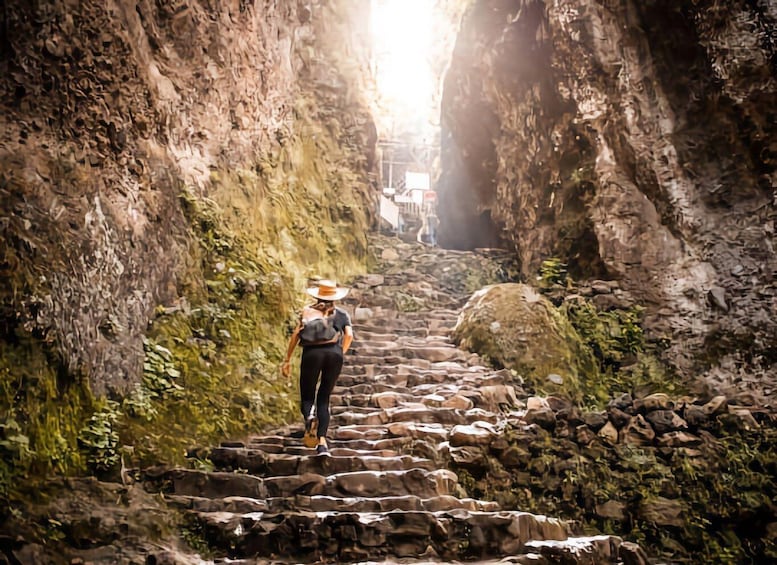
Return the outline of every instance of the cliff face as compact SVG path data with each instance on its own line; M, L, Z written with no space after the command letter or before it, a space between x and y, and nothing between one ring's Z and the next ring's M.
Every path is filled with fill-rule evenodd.
M565 259L574 278L616 278L625 292L621 304L639 303L647 306L646 323L653 337L668 342L667 358L684 377L698 377L715 387L771 395L777 360L777 299L774 230L777 178L776 114L777 74L774 38L777 10L771 2L589 2L518 0L479 0L466 15L445 84L442 117L442 172L440 184L441 243L462 248L500 244L516 249L525 276L533 276L542 261L553 256Z
M196 258L195 231L206 229L184 214L182 198L220 204L229 228L252 252L273 246L279 276L285 276L281 264L301 256L315 265L327 258L320 248L353 255L363 249L362 229L368 222L373 127L357 84L367 66L361 36L351 30L364 28L367 13L335 3L231 0L226 2L126 0L73 2L53 0L33 3L12 0L4 4L2 35L0 146L3 251L0 260L3 280L0 339L14 343L21 334L43 343L51 360L72 375L87 375L93 391L125 391L139 379L143 357L142 337L155 306L172 304L206 276ZM351 228L341 235L299 229L316 218ZM285 214L290 225L279 225Z

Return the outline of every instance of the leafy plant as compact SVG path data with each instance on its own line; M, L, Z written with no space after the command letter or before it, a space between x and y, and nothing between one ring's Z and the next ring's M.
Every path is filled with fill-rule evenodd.
M567 264L562 262L560 258L556 257L552 257L543 261L540 267L538 279L541 286L547 287L555 285L555 284L562 285L566 284L568 277L567 268Z
M150 339L144 338L144 345L145 359L143 367L143 386L148 392L152 398L163 398L167 396L174 396L184 388L176 382L181 375L173 359L173 355L170 350L156 343Z
M600 311L590 301L581 299L566 302L563 308L568 318L582 338L591 348L599 361L602 369L614 366L619 366L628 356L642 352L645 346L643 330L640 324L644 308L637 306L627 309L617 309L606 311Z
M23 460L27 458L31 455L29 438L23 433L18 423L13 419L9 419L0 424L0 452L4 452L5 458L19 460Z
M79 434L78 439L80 445L86 451L87 462L92 469L98 472L110 471L120 461L119 444L119 436L117 425L120 415L118 402L108 400L103 408L93 414Z

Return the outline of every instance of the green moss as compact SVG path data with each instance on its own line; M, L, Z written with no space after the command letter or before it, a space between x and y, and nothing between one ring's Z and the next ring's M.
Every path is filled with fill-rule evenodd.
M476 480L470 477L469 489L487 498L496 500L505 508L513 508L560 517L578 522L585 534L608 532L641 544L653 556L676 562L736 564L771 562L777 554L777 541L767 533L774 520L777 491L777 428L770 425L754 430L729 431L724 417L707 429L718 440L705 442L696 456L691 457L678 450L663 451L654 448L627 445L607 446L597 443L579 449L540 430L527 438L525 431L505 435L509 444L521 449L528 446L532 454L509 471L512 482L510 488L495 493L482 486L493 482L489 470ZM650 508L667 500L683 509L677 524L669 525L654 522L660 514ZM610 500L623 505L623 519L600 515L599 508Z
M213 199L199 198L184 190L180 198L199 245L191 251L190 274L181 284L182 298L178 304L159 308L149 330L142 384L122 403L126 415L122 422L122 442L131 445L136 462L180 461L188 448L232 436L238 436L297 417L296 380L280 379L278 367L285 350L294 311L300 307L304 296L301 292L310 276L317 275L344 280L363 269L367 241L359 228L366 226L365 216L352 212L358 197L346 187L359 185L353 174L330 159L338 153L328 144L329 154L316 153L323 148L309 139L294 134L287 141L259 159L256 169L213 174ZM331 185L341 186L341 201L332 204Z
M178 301L159 305L149 325L143 373L130 393L121 398L94 400L89 390L86 375L77 375L61 364L55 345L42 336L25 334L13 305L22 298L45 294L33 257L20 255L24 242L8 247L0 259L1 272L13 284L0 292L4 300L0 321L0 395L0 494L21 479L60 473L71 474L89 470L116 476L122 456L127 465L182 462L188 448L246 434L297 416L296 380L281 379L278 370L295 312L302 304L307 278L316 275L344 280L365 268L367 217L361 210L368 185L360 170L353 166L352 151L339 146L336 124L325 130L310 118L310 100L300 99L294 130L243 169L214 171L207 197L178 183L179 199L189 230L188 256L182 258L177 280Z
M62 377L62 368L58 373L48 354L38 341L18 330L15 344L0 341L0 458L0 499L13 495L14 488L19 486L20 480L53 473L75 473L85 469L85 460L77 446L77 439L82 426L94 410L95 402L84 381L72 382Z
M605 311L597 309L590 300L578 297L574 300L565 301L559 310L571 323L598 365L598 374L593 378L584 379L583 387L586 405L601 407L611 398L625 391L638 398L658 391L675 395L683 390L658 359L655 350L647 344L641 324L644 309L638 305L628 309L613 309Z
M498 366L512 369L522 376L530 389L539 394L559 394L567 396L575 401L581 401L591 384L598 382L598 371L594 358L566 316L528 285L509 283L490 287L473 296L454 332L454 338L466 348L476 352ZM547 378L553 373L562 376L561 384L556 384Z

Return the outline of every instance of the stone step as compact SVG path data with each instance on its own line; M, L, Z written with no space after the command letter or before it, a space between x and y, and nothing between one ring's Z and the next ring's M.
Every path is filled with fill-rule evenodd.
M373 425L361 425L357 424L337 426L331 433L334 440L375 440L393 438L403 438L422 439L437 442L447 441L449 428L437 423L395 422L379 426Z
M446 361L465 361L470 355L452 345L443 343L438 345L418 346L409 347L396 344L392 347L361 345L357 346L358 355L354 355L359 361L384 359L383 364L389 359L398 364L406 360L426 360L434 363Z
M328 475L346 472L363 471L381 471L411 469L418 469L435 470L435 461L404 455L386 456L374 455L342 455L336 454L326 457L313 457L304 455L283 453L279 454L267 453L258 449L236 448L213 448L210 453L210 459L218 470L244 470L254 475L261 476L286 475L298 475L309 473Z
M454 310L427 310L415 312L398 312L394 310L384 308L380 310L372 308L372 314L364 318L353 321L354 329L360 329L364 327L382 327L384 332L388 329L410 329L420 327L429 327L442 324L455 325L459 316L459 312Z
M190 515L197 520L205 538L214 548L229 552L231 557L242 558L265 556L285 557L297 562L326 561L348 562L386 557L415 558L425 555L436 558L469 560L521 554L529 541L568 540L568 528L562 521L521 512L476 512L460 509L435 512L420 511L366 512L299 512L273 513L255 512L243 514L224 512L194 512Z
M335 395L343 396L351 394L354 395L370 395L384 392L402 394L411 394L411 389L403 386L387 383L373 382L370 380L362 379L362 382L349 386L345 386L338 381L333 390L333 399Z
M454 494L458 488L456 474L444 469L433 470L415 469L388 471L363 471L338 473L327 476L314 473L263 478L245 474L221 472L207 472L185 469L173 469L155 477L148 475L144 477L149 485L156 484L161 491L172 494L210 498L224 498L230 496L238 496L250 498L285 497L300 495L322 495L338 497L358 496L367 497L379 497L405 495L413 495L425 498Z
M392 408L420 403L432 407L443 407L463 409L468 409L474 407L474 401L465 394L458 394L453 391L444 391L440 394L398 393L391 391L384 391L371 394L351 394L347 392L341 392L333 393L330 398L332 407L351 408ZM477 392L471 391L472 396L476 396Z
M514 381L519 383L521 379L503 371L496 372L483 370L477 367L469 368L456 364L437 364L426 367L415 367L408 365L395 366L395 372L388 372L382 368L378 370L373 367L370 371L366 371L363 365L345 366L337 382L337 387L350 388L363 385L377 385L399 387L409 389L425 385L446 386L452 386L476 388L499 385L511 385Z
M290 497L273 497L262 499L242 497L209 498L197 496L170 495L166 498L178 508L200 512L227 512L243 514L255 512L269 512L274 513L292 511L333 512L378 512L401 511L423 511L434 512L461 509L484 512L493 512L499 510L497 503L444 495L427 498L423 498L413 495L366 498L362 497L337 497L318 495L309 496L301 495Z
M374 332L380 331L392 333L400 335L411 335L415 333L423 334L429 332L429 323L424 320L392 317L380 314L362 322L352 322L354 332L357 336L359 331L364 330Z
M515 407L518 401L516 389L509 385L489 385L476 387L465 384L460 386L453 383L447 385L421 384L411 388L380 384L364 384L353 387L335 387L331 399L332 406L345 406L391 408L414 402L419 402L427 406L466 409L477 407L495 411L503 407ZM361 392L355 393L355 389Z
M390 437L387 429L371 434L372 427L346 427L344 432L340 433L338 438L337 430L331 430L329 442L330 452L335 455L337 451L344 451L343 455L376 455L389 456L386 452L396 453L408 447L413 441L413 437ZM301 437L288 437L282 438L285 443L273 443L275 436L269 436L271 443L263 442L265 436L258 436L249 440L248 444L238 446L264 450L269 453L292 453L286 450L301 446ZM305 448L304 454L309 454L311 449ZM278 448L278 451L268 451L268 448ZM364 436L377 436L371 438ZM382 434L383 437L376 437Z
M440 408L418 404L385 409L337 407L331 409L333 425L385 425L400 422L412 422L426 424L432 424L436 423L450 426L464 424L469 424L480 421L496 423L499 417L495 414L478 408L463 410L449 408Z
M387 372L388 366L381 363L376 364L372 371L365 371L363 367L357 366L345 366L336 383L340 386L349 387L355 385L364 384L367 379L372 382L412 388L421 384L439 384L453 380L458 381L448 373L445 369L433 370L431 365L427 360L416 359L419 368L424 371L404 371L400 369L395 373ZM464 373L464 366L457 367L459 373Z
M454 326L436 328L436 331L431 329L426 325L420 323L409 326L400 326L390 323L379 323L374 321L369 323L354 324L353 330L356 337L363 331L373 333L388 332L396 336L427 336L431 334L444 335L448 335Z
M335 456L367 456L394 457L402 455L403 451L396 449L357 449L343 446L350 444L352 442L334 442L329 440L330 455ZM295 439L289 445L283 446L275 444L264 444L260 443L252 444L255 448L269 454L284 454L310 457L316 455L314 449L303 446L300 439ZM358 442L362 445L367 446L368 442ZM403 438L393 438L392 439L400 440Z

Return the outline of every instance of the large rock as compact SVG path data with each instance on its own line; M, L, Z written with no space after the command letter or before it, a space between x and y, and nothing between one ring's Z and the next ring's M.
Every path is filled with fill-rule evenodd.
M574 397L580 397L580 378L594 378L598 374L595 361L568 320L561 316L553 305L530 286L516 283L506 283L487 287L475 293L464 307L454 330L454 338L462 347L478 353L499 365L514 369L536 386L549 390L561 390ZM551 374L561 375L560 382L546 378Z

